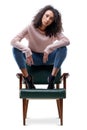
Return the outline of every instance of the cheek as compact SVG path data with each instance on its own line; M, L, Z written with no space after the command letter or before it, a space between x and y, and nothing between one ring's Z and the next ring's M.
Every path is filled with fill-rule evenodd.
M50 24L54 21L50 20L49 23Z
M42 18L42 23L44 20L44 15Z
M43 22L43 17L41 20L41 25Z
M42 20L45 20L47 18L44 16L43 15Z

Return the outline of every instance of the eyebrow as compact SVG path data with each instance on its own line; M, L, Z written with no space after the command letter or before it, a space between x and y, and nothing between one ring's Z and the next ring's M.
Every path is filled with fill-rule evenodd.
M53 19L54 19L54 16L49 17ZM49 15L48 13L46 14L44 15L46 15L50 16Z

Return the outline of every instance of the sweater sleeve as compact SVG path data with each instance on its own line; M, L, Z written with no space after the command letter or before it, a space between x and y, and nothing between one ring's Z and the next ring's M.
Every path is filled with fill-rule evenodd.
M58 37L58 39L56 40L51 44L46 47L44 51L45 52L49 54L55 50L55 49L65 46L69 45L70 43L69 39L62 34L61 33Z
M30 57L28 56L32 55L31 49L27 46L24 46L21 42L22 39L27 37L28 31L27 27L22 31L15 37L11 40L11 45L16 48L20 50L24 53L25 53L26 57Z

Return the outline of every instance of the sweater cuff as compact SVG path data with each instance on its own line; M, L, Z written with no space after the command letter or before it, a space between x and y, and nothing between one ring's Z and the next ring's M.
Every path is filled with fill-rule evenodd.
M54 50L49 47L48 47L46 49L45 47L44 53L45 51L48 55Z
M32 55L32 53L29 47L25 53L26 58Z

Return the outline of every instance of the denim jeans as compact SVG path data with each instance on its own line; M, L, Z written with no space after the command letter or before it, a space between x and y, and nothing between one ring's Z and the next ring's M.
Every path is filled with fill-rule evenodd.
M60 68L63 62L66 57L67 53L67 47L64 46L64 47L59 48L54 51L48 55L48 61L45 63L43 63L43 53L32 52L33 62L34 60L34 65L38 65L36 66L41 65L53 65L53 67L58 68ZM26 68L26 58L24 53L21 53L23 52L17 49L18 48L13 48L13 55L19 68L21 69Z

